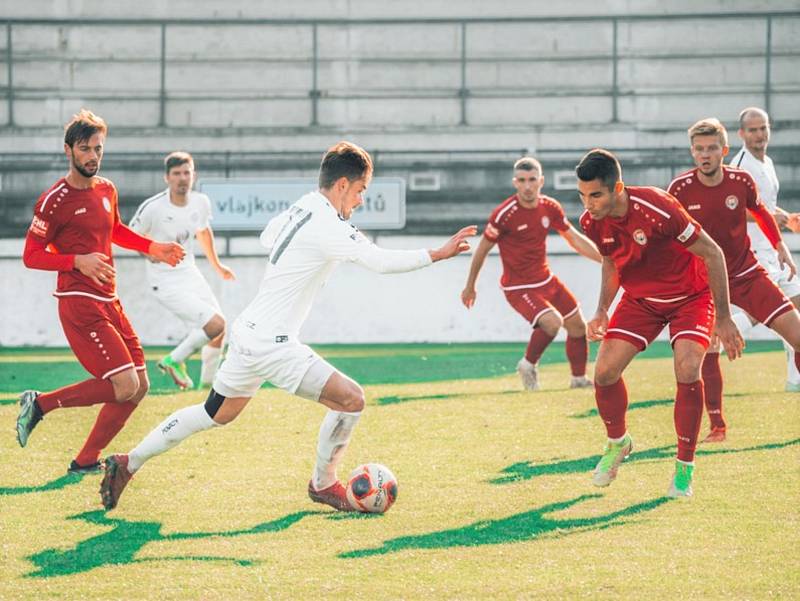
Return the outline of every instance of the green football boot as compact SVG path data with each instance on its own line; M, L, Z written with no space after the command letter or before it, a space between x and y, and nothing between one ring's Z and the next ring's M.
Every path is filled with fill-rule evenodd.
M687 463L677 460L675 461L675 472L672 481L668 490L667 495L671 497L690 497L693 495L692 484L694 465L693 463Z
M614 442L608 441L605 447L604 452L593 473L593 485L600 487L606 487L616 478L619 467L623 460L629 456L633 448L632 439L627 432L621 442Z
M184 362L179 363L173 360L170 355L167 355L159 361L157 365L160 370L171 377L177 386L184 390L192 388L194 384L188 373Z

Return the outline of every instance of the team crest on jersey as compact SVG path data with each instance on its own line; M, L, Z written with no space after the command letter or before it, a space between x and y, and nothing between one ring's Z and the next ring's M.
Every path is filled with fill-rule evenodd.
M546 229L550 226L550 221L548 216L542 216L541 221L542 227Z
M734 210L738 206L739 202L738 198L734 195L729 195L725 200L725 204L729 209Z
M647 242L647 237L645 233L642 229L638 229L633 232L632 236L635 242L640 245L645 245Z
M110 201L105 195L102 199L102 204L106 211L110 213L111 211L111 205Z

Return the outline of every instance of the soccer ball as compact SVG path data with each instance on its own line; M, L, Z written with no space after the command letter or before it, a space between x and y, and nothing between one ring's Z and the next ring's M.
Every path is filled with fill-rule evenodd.
M397 480L390 470L385 466L377 463L369 463L360 466L353 470L348 479L346 489L347 500L353 508L359 511L367 513L384 513L394 504L398 493L398 485Z

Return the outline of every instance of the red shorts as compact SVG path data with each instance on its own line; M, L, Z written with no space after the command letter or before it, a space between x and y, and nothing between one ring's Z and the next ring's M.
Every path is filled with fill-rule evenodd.
M730 303L739 307L759 322L767 326L777 317L794 309L792 302L786 297L778 286L772 281L764 268L759 265L757 267L739 277L734 277L729 279Z
M83 367L96 378L106 378L132 367L141 370L146 369L144 354L141 344L118 300L104 302L83 296L58 296L59 316L65 334L70 346Z
M623 295L610 320L605 338L614 338L626 340L642 350L655 339L665 326L669 325L670 342L673 346L675 341L680 338L686 338L700 343L704 348L708 348L714 325L715 311L711 292L707 290L672 302L661 302L643 299L633 299L627 293Z
M545 284L539 286L514 289L504 289L507 300L512 307L534 327L540 316L548 310L554 310L566 319L578 311L578 305L574 296L556 276L552 275L551 279Z

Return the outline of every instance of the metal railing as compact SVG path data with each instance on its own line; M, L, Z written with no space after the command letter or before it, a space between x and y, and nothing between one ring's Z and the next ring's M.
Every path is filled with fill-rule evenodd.
M773 63L778 58L800 58L800 47L795 44L776 49L773 42L774 24L777 20L800 17L800 11L680 14L657 16L652 15L443 19L379 19L357 20L323 19L13 19L5 21L6 105L6 127L19 126L14 104L30 98L70 98L70 92L57 82L50 88L20 85L17 80L19 71L37 60L73 63L104 61L102 57L57 57L39 54L14 42L15 33L33 27L53 28L99 26L106 28L138 27L157 31L160 45L153 55L136 59L141 62L158 64L158 84L143 91L129 89L81 90L71 93L84 101L107 99L157 102L157 118L150 126L171 127L168 108L171 102L198 100L295 100L307 102L308 118L300 127L313 127L337 123L321 123L320 108L322 103L335 99L365 99L402 100L449 99L458 103L458 125L470 124L470 101L481 98L541 98L567 96L602 96L611 99L610 122L622 122L620 99L645 94L690 94L690 89L656 90L626 86L621 83L620 65L628 61L746 58L763 61L764 77L757 90L734 82L712 92L722 94L758 93L769 112L775 93L800 93L800 77L776 89L773 78ZM292 56L228 57L221 62L232 64L259 61L263 63L301 65L307 70L308 86L276 93L191 93L187 95L169 87L168 68L187 63L215 62L211 57L172 58L169 51L170 35L185 27L207 27L211 39L215 30L253 26L267 28L297 27L306 37L308 55L301 48ZM469 35L483 27L514 25L530 26L532 36L555 25L596 26L610 32L607 48L585 52L537 54L526 56L480 54L472 51ZM687 53L683 39L665 52L640 52L621 40L620 27L627 24L687 22L708 23L709 39L720 39L719 23L748 20L756 27L764 27L763 46L731 50L699 47ZM384 28L388 35L397 26L411 26L416 28L449 27L458 43L450 55L428 54L416 47L411 55L400 53L393 56L341 55L322 50L321 36L336 36L342 28ZM321 84L320 69L335 63L367 64L389 67L404 64L423 70L433 65L452 67L455 71L452 84L434 88L409 86L401 89L342 89ZM470 82L471 68L493 63L499 67L545 62L569 64L591 63L610 72L610 79L599 86L563 85L484 85ZM107 56L107 64L111 65L120 60Z

